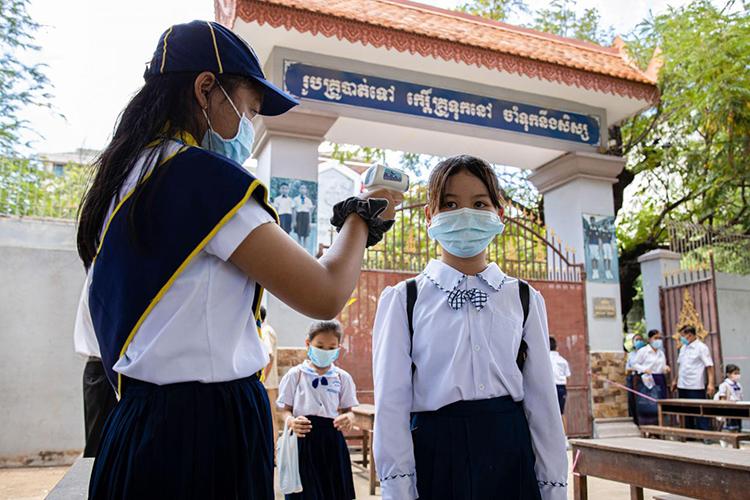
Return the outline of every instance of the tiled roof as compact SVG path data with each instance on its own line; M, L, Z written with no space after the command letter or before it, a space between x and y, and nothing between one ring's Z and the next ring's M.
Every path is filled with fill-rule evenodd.
M218 20L231 26L236 18L331 37L449 60L455 60L572 85L649 100L653 100L657 93L654 79L628 61L621 47L603 47L595 44L536 31L457 12L442 9L406 0L216 0Z

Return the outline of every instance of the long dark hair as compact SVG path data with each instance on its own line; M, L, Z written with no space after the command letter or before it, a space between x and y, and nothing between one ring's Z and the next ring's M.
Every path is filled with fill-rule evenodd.
M147 76L145 84L130 101L120 115L112 139L93 165L93 181L84 195L78 213L79 223L77 235L77 248L84 265L88 270L96 254L105 217L113 199L117 200L124 182L128 179L139 158L148 145L154 141L163 142L183 131L190 133L200 142L200 132L207 128L201 121L201 110L194 96L194 83L199 73L169 73ZM150 157L143 163L133 195L133 202L127 215L132 237L136 236L133 218L133 208L139 200L143 185L142 180L154 158ZM247 79L234 76L220 75L217 80L230 95L237 86L244 83L252 85ZM152 148L150 155L158 155L161 148Z

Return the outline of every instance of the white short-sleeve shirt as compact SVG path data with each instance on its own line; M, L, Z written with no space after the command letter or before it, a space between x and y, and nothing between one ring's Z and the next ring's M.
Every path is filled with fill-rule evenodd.
M569 365L566 359L560 355L558 351L550 351L550 360L552 365L554 380L556 385L567 385L567 378L571 376L571 373Z
M276 403L279 408L291 407L294 416L316 416L330 418L334 418L339 415L339 410L355 407L359 405L356 395L356 387L350 374L344 370L333 365L322 376L313 367L307 359L305 362L290 369L282 379L279 385L279 395Z
M305 197L303 201L301 196L297 196L294 200L294 207L297 212L310 212L313 210L314 206L312 199L308 196Z
M701 340L697 339L687 345L683 345L680 349L678 359L679 370L678 383L678 388L685 389L701 390L705 388L705 369L714 365L708 347Z
M644 373L648 370L650 370L652 374L665 374L667 364L665 355L663 350L659 349L654 350L650 345L646 345L637 351L635 356L631 365L632 369L639 373Z
M219 382L240 379L254 374L267 365L269 358L258 332L252 310L256 283L228 260L239 245L255 228L275 220L252 196L191 261L143 322L123 356L115 363L114 370L129 377L161 385L188 381ZM92 324L88 306L88 286L81 297L82 328ZM139 167L137 166L121 190L122 196L135 186ZM183 146L176 143L165 145L167 156ZM91 332L82 332L81 337L91 338Z
M276 209L278 214L281 215L292 214L294 202L290 196L287 196L280 195L273 199L273 204Z

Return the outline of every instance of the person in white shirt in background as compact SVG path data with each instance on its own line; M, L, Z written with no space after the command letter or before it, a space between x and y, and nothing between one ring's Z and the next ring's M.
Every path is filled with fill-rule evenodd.
M657 399L664 399L668 397L667 382L666 377L671 370L667 363L663 348L662 333L654 329L648 332L648 345L640 348L633 359L632 368L636 375L637 390L642 393L647 393L651 397ZM655 425L658 419L656 405L642 405L637 405L638 411L638 425Z
M429 236L442 246L442 260L432 260L418 277L385 289L381 294L373 330L373 371L376 413L373 451L384 500L445 499L526 499L567 500L567 461L566 444L549 356L548 331L543 295L505 273L494 263L487 263L487 247L503 229L503 199L496 175L487 161L463 154L441 161L430 174L426 210ZM524 296L528 298L527 319L524 323Z
M637 354L638 350L647 345L641 334L634 334L632 337L632 347L627 356L625 371L626 373L626 383L627 387L633 390L637 390L637 379L633 366L633 362ZM636 407L636 395L632 392L628 391L628 410L629 416L633 418L634 423L638 426L638 415Z
M279 187L279 196L277 196L272 200L272 204L279 215L279 223L282 229L288 234L292 232L292 220L294 204L292 199L289 195L289 187L288 183L282 183Z
M549 337L550 352L549 354L557 391L557 396L560 409L560 414L562 415L564 427L566 427L566 418L564 413L567 396L567 379L571 376L571 372L569 364L565 358L557 352L557 343L555 337Z
M266 321L267 313L266 307L261 305L260 311L261 331L261 337L269 355L269 361L264 369L263 376L263 383L267 391L271 407L274 441L278 435L277 414L274 402L278 396L278 387L279 383L277 361L277 336L275 331L271 325Z
M88 305L89 276L87 276L82 291L76 316L76 321L74 331L74 347L76 353L87 359L83 375L83 391L85 438L85 445L83 457L95 457L100 443L104 425L110 413L117 403L116 394L106 376Z
M307 337L308 359L288 371L281 380L277 405L282 411L289 430L298 435L299 466L302 492L285 495L286 500L350 500L355 498L350 458L344 434L352 429L354 418L352 407L358 406L354 381L349 373L333 364L338 359L343 334L340 322L334 320L315 322L310 326Z
M308 195L308 187L304 184L299 185L299 195L295 197L293 205L295 214L295 224L294 231L297 235L299 243L305 248L307 244L307 239L310 234L312 218L312 212L316 209L313 201Z
M708 347L697 337L695 326L687 325L680 329L680 340L682 344L677 360L679 369L677 380L672 382L672 390L677 388L679 398L688 399L701 399L712 398L715 393L715 377L713 369L714 364ZM695 428L703 430L710 430L710 421L703 417L685 417L685 424L687 428ZM705 376L706 371L708 375L708 384L706 387Z
M740 369L737 365L731 364L726 365L726 379L720 384L717 392L714 396L714 400L722 400L736 402L743 400L742 387L739 381L741 377ZM740 432L742 429L742 419L726 419L722 430L729 432ZM723 447L725 442L722 442Z

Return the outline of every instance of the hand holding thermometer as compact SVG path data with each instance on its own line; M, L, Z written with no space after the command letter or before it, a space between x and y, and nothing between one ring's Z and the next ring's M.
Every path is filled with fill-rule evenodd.
M409 188L409 175L398 169L386 166L381 164L378 164L371 167L365 172L364 179L364 187L369 191L373 191L379 189L385 189L401 193L405 193Z

